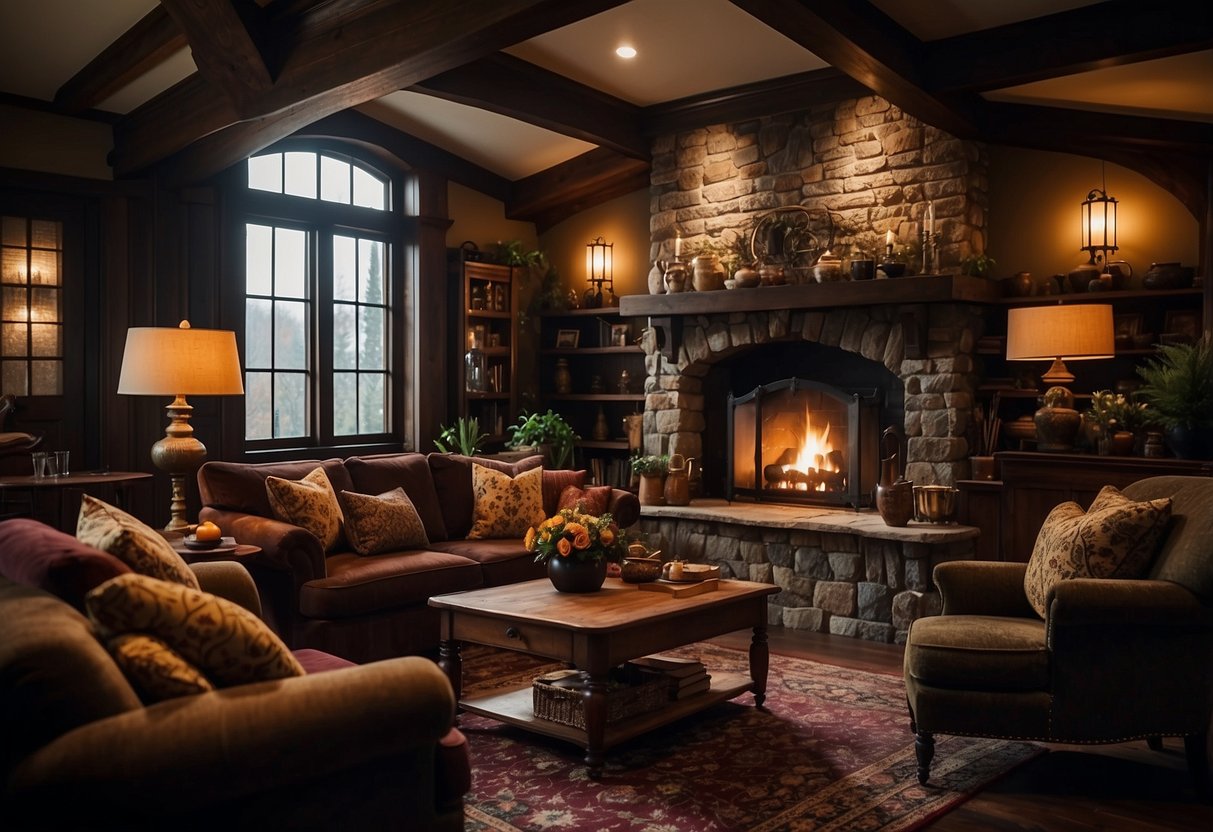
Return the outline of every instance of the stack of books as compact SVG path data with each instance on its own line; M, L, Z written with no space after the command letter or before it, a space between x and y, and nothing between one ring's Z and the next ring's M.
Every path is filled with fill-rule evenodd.
M670 698L675 700L685 698L709 690L711 678L703 664L697 660L661 654L656 654L635 659L628 663L644 670L659 672L668 679Z

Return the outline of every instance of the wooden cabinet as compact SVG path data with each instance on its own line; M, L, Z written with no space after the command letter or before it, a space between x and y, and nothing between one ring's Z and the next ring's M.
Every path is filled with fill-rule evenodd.
M1146 477L1165 475L1213 476L1213 461L1206 461L1025 452L1004 452L996 455L1002 481L990 482L963 481L959 485L961 492L959 522L983 529L977 552L984 559L1025 562L1029 560L1037 535L1048 513L1060 503L1073 500L1086 509L1104 485L1120 488ZM997 494L997 515L993 514L992 494ZM992 540L998 543L996 551L991 545Z
M621 317L615 307L544 313L541 319L541 343L539 367L539 390L543 406L561 414L580 437L576 445L576 464L589 470L595 482L627 488L630 480L629 449L624 424L625 415L644 412L645 355L638 343L643 319ZM605 435L595 430L598 425L605 426Z
M501 444L507 438L506 429L515 421L517 413L515 306L517 302L514 269L508 266L459 259L454 260L452 308L454 312L452 362L454 382L452 387L452 421L459 416L478 419L481 431L489 434L489 445Z

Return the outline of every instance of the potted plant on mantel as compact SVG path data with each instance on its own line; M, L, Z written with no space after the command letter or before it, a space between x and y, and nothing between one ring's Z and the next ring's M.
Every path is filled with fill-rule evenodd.
M638 455L631 460L632 471L640 477L640 483L638 493L638 499L641 505L663 505L665 480L668 471L669 457L665 455Z
M1175 456L1186 459L1213 459L1213 344L1206 337L1195 343L1160 345L1158 357L1148 361L1136 370L1145 383L1137 392L1138 398L1148 403L1160 424L1167 429L1167 442Z
M508 428L511 437L506 446L514 449L535 448L536 452L544 455L546 464L555 469L567 468L572 461L574 442L580 438L563 418L550 409L545 413L524 413L520 416L517 424Z

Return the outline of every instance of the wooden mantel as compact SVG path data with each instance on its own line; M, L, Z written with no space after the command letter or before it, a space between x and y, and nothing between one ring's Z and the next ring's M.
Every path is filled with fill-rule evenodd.
M789 310L803 310L893 304L903 306L902 322L906 335L905 344L906 358L920 358L925 347L926 316L921 305L931 303L999 303L1001 294L999 285L993 280L952 274L874 280L770 286L741 289L654 295L627 295L620 298L620 315L625 316L647 316L658 335L659 351L670 361L677 360L684 316Z
M950 274L874 280L770 286L743 289L652 295L626 295L620 298L620 313L624 316L671 316L783 310L797 310L892 304L912 304L946 302L995 303L1002 297L998 283L989 279Z

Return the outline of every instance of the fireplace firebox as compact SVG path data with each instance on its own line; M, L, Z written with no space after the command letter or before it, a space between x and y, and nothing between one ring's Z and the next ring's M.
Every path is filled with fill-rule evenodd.
M862 507L870 505L878 474L878 452L881 393L877 388L846 389L807 379L794 377L759 386L744 395L728 397L727 411L726 496L730 499L749 499L766 502Z

